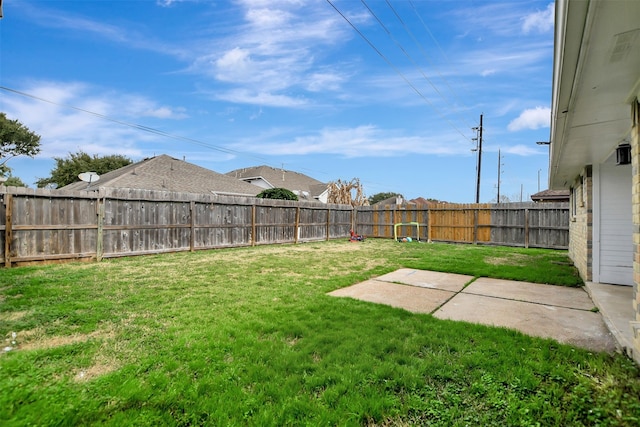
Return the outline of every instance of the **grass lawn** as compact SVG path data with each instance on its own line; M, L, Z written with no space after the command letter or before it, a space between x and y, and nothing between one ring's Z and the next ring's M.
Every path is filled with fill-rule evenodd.
M327 296L327 292L405 267L573 286L582 284L563 251L439 244L399 243L389 240L368 240L359 244L342 241L231 249L115 259L99 262L0 269L0 334L12 351L0 351L0 425L262 425L362 425L395 426L418 425L620 425L637 426L640 422L640 370L624 356L600 354L498 328L442 320L381 305Z

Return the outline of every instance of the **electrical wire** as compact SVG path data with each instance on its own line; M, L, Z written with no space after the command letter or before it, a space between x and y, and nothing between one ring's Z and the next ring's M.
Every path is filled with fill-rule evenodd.
M401 24L405 31L411 38L419 49L422 54L429 63L435 70L438 75L442 80L453 96L455 103L450 103L453 110L458 114L460 109L456 107L456 103L459 105L464 105L444 75L440 71L435 62L428 53L394 7L389 0L385 0L387 5ZM437 41L424 22L421 17L419 17L427 31L440 49L441 49ZM464 116L461 115L462 120L468 128L474 127L469 123ZM448 103L448 99L437 89L436 90ZM414 6L414 11L417 12Z
M439 110L405 75L380 51L340 10L333 4L331 0L326 0L336 11L356 32L401 78L426 102L437 112L440 117L444 120L465 139L471 141L471 138L466 135L459 129L447 118Z
M164 137L187 142L227 154L256 159L268 166L278 169L280 168L271 164L264 158L240 151L229 149L211 144L203 141L178 135L173 134L150 127L117 119L109 116L85 109L69 105L59 103L31 94L4 86L0 86L0 90L8 92L42 102L61 107L70 109L94 116L107 121ZM306 168L298 168L301 170L326 175L330 175L326 172ZM381 186L384 184L368 181L361 182L375 186Z
M263 161L267 161L260 157L254 156L247 153L218 146L199 140L169 133L155 128L134 123L127 122L89 110L69 105L59 103L24 92L3 86L0 86L0 89L9 92L43 102L65 108L71 109L95 116L102 119L125 126L139 130L168 138L187 142L227 154L246 156Z
M423 27L430 37L435 44L438 50L446 62L449 63L456 72L458 71L450 60L438 41L431 31L426 23L418 11L412 0L409 0L409 3L413 9L414 13L421 23ZM449 84L447 79L443 76L441 76L451 91L458 102L460 98L454 90Z
M414 59L394 36L391 32L380 19L366 3L365 0L361 0L362 3L369 12L376 20L388 36L396 45L407 58L419 71L424 78L438 95L457 112L457 108L454 107L428 76L423 69ZM401 23L405 28L407 30L406 26L400 17L387 1L388 5ZM459 129L451 122L448 123L457 130ZM445 115L438 110L442 118ZM470 128L473 126L466 126Z

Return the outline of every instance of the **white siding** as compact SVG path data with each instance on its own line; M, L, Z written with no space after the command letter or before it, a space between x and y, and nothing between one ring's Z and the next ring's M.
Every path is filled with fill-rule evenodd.
M599 251L599 282L626 285L633 285L633 247L632 202L631 198L632 184L631 165L620 166L608 163L600 165L599 175L600 189L599 194L600 198Z

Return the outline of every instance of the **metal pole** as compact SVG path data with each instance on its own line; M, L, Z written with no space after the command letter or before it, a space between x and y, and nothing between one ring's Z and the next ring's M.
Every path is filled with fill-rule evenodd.
M541 169L539 169L538 172L538 192L540 192L540 175Z

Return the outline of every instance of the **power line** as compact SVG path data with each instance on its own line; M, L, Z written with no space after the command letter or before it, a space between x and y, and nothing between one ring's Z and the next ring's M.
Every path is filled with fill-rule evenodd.
M269 163L267 160L261 157L252 155L248 153L217 146L203 141L173 134L150 127L117 119L109 116L75 106L59 103L34 95L21 91L3 86L0 86L0 90L3 90L18 95L57 106L70 109L94 116L114 123L167 138L179 140L228 154L232 154L240 156L259 160L268 166L278 169L278 167ZM302 170L326 175L330 175L327 172L309 169L310 168L298 168ZM384 184L368 181L362 181L363 183L381 187Z
M456 109L427 75L423 69L413 58L401 44L392 34L391 32L366 3L365 0L360 0L363 4L387 34L388 36L409 60L419 71L424 78L430 85L433 89L445 102L451 106L454 111L456 111ZM408 29L404 22L387 0L387 4L408 33L413 37L412 33ZM456 128L451 122L450 124ZM444 114L440 115L444 117Z
M422 24L423 27L435 44L445 61L450 64L453 65L444 51L441 46L437 39L433 34L427 25L418 11L412 0L409 0L409 4L410 4L415 14ZM459 102L459 98L457 94L449 84L447 79L441 76L451 91L458 102ZM454 71L459 71L454 68Z
M155 128L134 123L126 122L109 116L85 109L69 105L59 103L24 92L3 86L0 86L0 89L9 92L43 102L61 107L75 110L115 123L142 131L172 139L180 140L227 154L231 154L249 157L263 161L267 161L260 157L254 156L247 153L218 146L199 140L169 133Z
M326 0L336 11L360 36L395 72L427 103L437 112L440 117L444 120L464 138L470 141L470 138L461 131L435 107L431 101L395 66L361 31L357 27L333 4L331 0Z
M389 0L386 0L386 3L403 27L405 31L411 38L419 49L422 54L429 63L435 70L447 87L453 96L454 100L460 105L463 105L460 99L455 92L444 75L440 71L435 62L428 53L396 10L391 4ZM437 41L420 16L418 15L425 28L435 42L437 46L441 49ZM471 127L464 116L460 116L467 127ZM435 90L446 100L445 96L437 89ZM453 107L458 113L456 106L453 103ZM417 13L414 6L414 11Z

